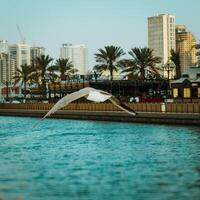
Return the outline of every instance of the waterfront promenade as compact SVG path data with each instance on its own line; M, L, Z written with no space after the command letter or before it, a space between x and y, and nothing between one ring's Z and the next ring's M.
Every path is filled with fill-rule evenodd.
M194 125L200 125L200 104L196 103L140 103L128 103L127 105L138 113L135 117L132 116L120 111L117 107L109 103L73 103L59 111L55 113L50 117L54 118L71 119L96 120L108 121L129 122L156 123L171 124ZM40 117L44 116L47 112L54 104L45 104L39 103L41 104L0 104L0 116L19 116L36 117Z

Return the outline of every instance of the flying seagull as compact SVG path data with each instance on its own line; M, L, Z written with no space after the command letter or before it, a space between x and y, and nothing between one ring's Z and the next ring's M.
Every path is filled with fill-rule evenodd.
M133 110L129 108L129 107L122 103L117 99L109 93L108 93L104 91L95 89L90 87L86 87L86 88L81 89L78 91L67 95L58 101L49 111L42 119L44 119L48 116L49 116L70 103L80 98L84 97L89 100L95 102L105 102L106 100L110 100L113 104L122 110L126 112L131 115L135 116L137 113Z

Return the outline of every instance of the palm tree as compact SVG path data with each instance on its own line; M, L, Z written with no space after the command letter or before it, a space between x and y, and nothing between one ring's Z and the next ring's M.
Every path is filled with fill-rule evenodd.
M68 60L70 59L57 59L56 62L55 66L52 66L52 69L56 70L54 71L59 71L60 73L60 79L62 80L66 80L66 76L68 76L77 72L78 72L78 70L74 68L74 67L71 61Z
M46 75L50 62L54 59L50 58L50 56L49 55L45 56L46 55L41 55L41 56L36 58L36 66L37 70L39 73L40 78L42 83L41 85L42 87L42 91L43 97L45 100L46 94Z
M79 71L78 70L74 68L74 67L71 61L68 60L70 59L57 59L55 65L52 66L48 69L51 70L56 71L60 73L60 79L61 81L65 81L65 92L66 94L67 87L66 83L67 77L69 82L70 78L69 80L70 76L71 75L75 73ZM62 96L61 92L62 92L61 82L60 85L60 96Z
M54 99L56 95L56 82L58 78L58 75L54 73L55 72L50 70L48 74L47 75L48 79L49 79L51 84L53 84L53 87ZM51 88L49 88L49 93L51 90ZM51 94L48 95L51 96Z
M128 75L132 75L133 77L137 77L143 81L146 79L146 74L148 73L156 75L156 76L160 74L159 73L160 68L156 67L156 64L158 64L161 62L161 58L153 55L153 50L146 47L142 48L140 48L134 47L136 48L132 48L130 52L129 50L129 55L133 56L132 57L132 59L130 59L122 60L121 63L125 68L126 69L122 71L122 73L127 71Z
M180 56L180 52L178 51L176 51L172 49L171 52L171 57L170 58L173 63L174 63L176 70L176 79L179 79L181 76L181 69Z
M23 87L24 93L23 91L24 95L24 99L26 99L26 95L27 83L29 82L32 75L33 69L30 65L24 64L25 65L21 65L21 68L17 68L16 71L16 75L12 78L15 80L15 84L16 84L21 81L21 85L25 86Z
M126 68L120 72L123 73L121 74L126 73L126 75L128 78L129 79L134 80L138 80L140 78L138 74L134 72L138 70L138 68L137 68L135 60L131 59L124 59L120 61L120 63L122 67L123 68L121 69Z
M38 86L36 87L39 87L40 82L39 84L40 80L40 72L36 65L32 64L31 66L32 70L32 72L30 76L30 82L29 80L30 84L34 84Z
M112 82L113 78L113 72L118 70L121 66L119 60L120 62L120 57L125 54L122 48L121 47L111 46L105 46L105 51L104 49L100 49L98 50L99 52L93 55L95 55L96 62L100 64L95 65L94 70L100 72L104 71L109 70L111 79Z

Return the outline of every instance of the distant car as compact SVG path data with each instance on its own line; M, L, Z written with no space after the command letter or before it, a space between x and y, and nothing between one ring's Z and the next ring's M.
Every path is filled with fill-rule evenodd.
M14 103L17 104L22 102L15 100L14 100L10 103Z

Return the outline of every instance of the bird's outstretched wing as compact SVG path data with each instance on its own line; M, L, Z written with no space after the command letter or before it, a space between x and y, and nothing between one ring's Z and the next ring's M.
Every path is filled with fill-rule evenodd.
M90 91L95 91L95 89L89 87L85 87L87 88L84 88L76 92L70 94L64 97L57 102L49 111L42 119L44 119L48 116L54 113L58 110L64 107L65 106L66 106L70 103L82 97L88 96Z
M116 106L122 110L126 112L131 115L136 115L136 112L128 107L113 96L111 94L101 90L97 90L93 88L89 87L87 87L75 92L70 94L64 97L57 102L48 112L41 120L45 119L48 116L54 113L58 110L62 108L72 102L82 97L86 97L88 100L96 102L103 102L107 100L109 100Z
M64 97L57 102L50 110L42 119L44 119L48 116L54 113L58 110L62 108L72 102L82 97L87 97L88 100L96 102L103 102L107 100L109 100L116 106L122 110L126 112L131 115L134 115L134 117L137 113L133 110L121 102L116 98L109 93L106 92L101 90L97 90L93 88L89 87L87 87L75 92L70 94Z
M123 103L118 100L118 99L113 96L109 99L115 106L116 106L127 113L134 116L138 114L134 111L134 110L127 106Z

